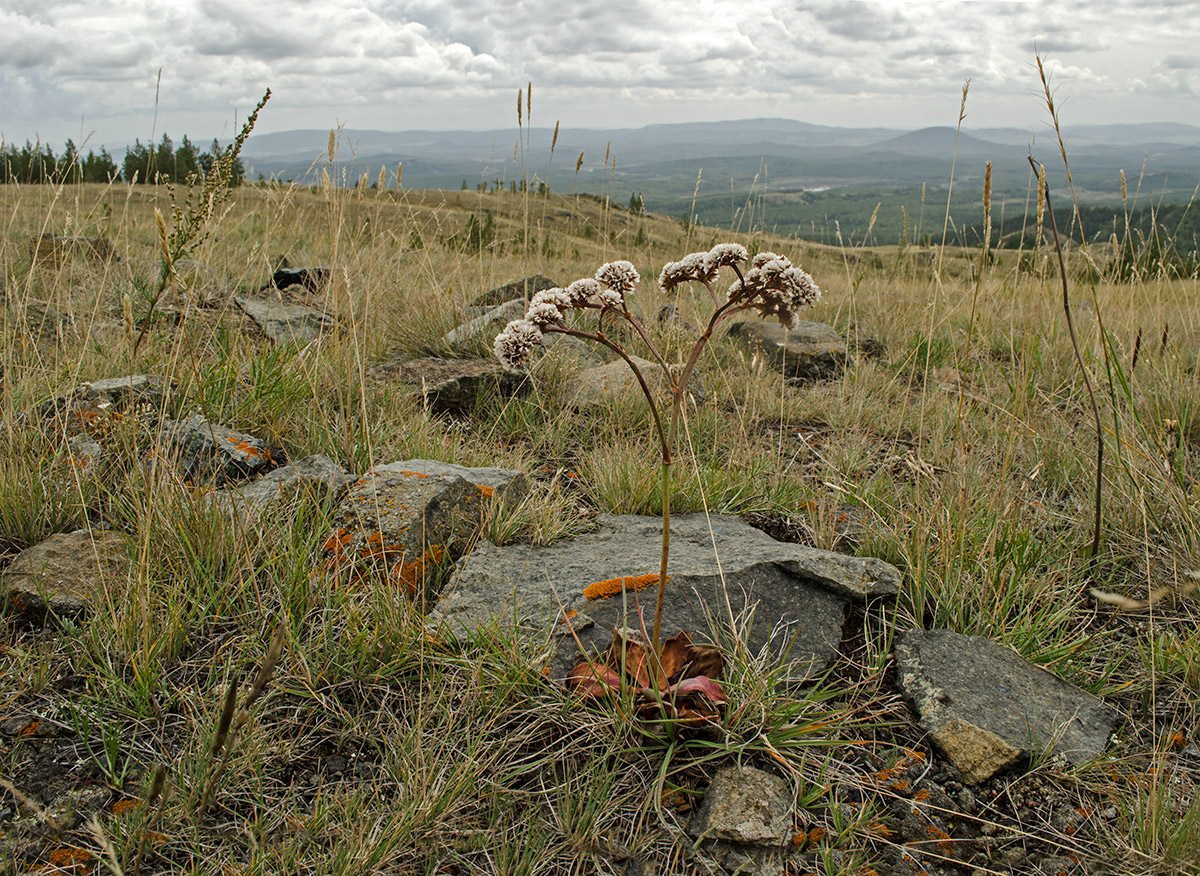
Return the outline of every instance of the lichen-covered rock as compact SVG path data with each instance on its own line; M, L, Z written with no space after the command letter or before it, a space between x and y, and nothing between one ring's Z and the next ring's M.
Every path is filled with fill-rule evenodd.
M102 602L108 589L126 579L131 568L123 538L114 532L80 530L70 533L56 534L20 553L0 575L0 599L7 609L32 622L42 622L49 616L80 619L90 614L97 602Z
M115 378L107 378L80 385L75 390L42 403L37 409L37 417L69 436L84 433L94 434L106 432L127 415L143 410L153 414L163 409L174 387L170 380L157 375L138 374Z
M407 594L426 596L427 573L439 564L457 559L479 535L486 490L454 474L429 474L392 465L372 468L352 485L335 514L336 527L322 543L322 570L350 583L385 582Z
M312 455L276 469L243 485L231 486L213 493L211 498L218 506L251 519L256 518L274 504L303 495L324 499L337 496L354 479L339 465L324 455Z
M473 467L426 459L406 459L375 468L378 472L395 471L410 471L425 476L455 475L462 478L477 487L484 498L502 501L512 504L520 501L528 491L528 481L522 473L515 470L496 467Z
M901 577L895 568L879 560L849 557L795 544L779 542L733 517L697 514L674 517L663 626L668 635L684 629L701 637L739 637L752 654L766 650L773 657L786 660L792 681L811 677L835 659L849 600L894 594ZM551 546L512 545L500 548L484 541L458 564L432 616L454 632L516 624L534 635L555 637L549 669L554 677L562 677L579 661L579 646L589 653L600 653L610 645L612 628L640 628L639 612L652 623L661 548L661 519L653 517L600 515L597 531Z
M778 846L790 841L792 833L792 791L782 779L751 766L729 766L717 772L705 794L703 802L688 826L688 833L698 838Z
M1012 649L980 637L966 636L947 630L918 630L899 634L895 649L899 687L918 713L921 725L969 784L981 782L1023 758L1046 753L1061 755L1073 764L1102 754L1119 718L1116 711L1097 698L1021 658Z
M195 415L186 421L168 423L163 434L183 476L197 485L216 486L245 479L270 468L273 463L270 451L260 439L208 421L201 415Z

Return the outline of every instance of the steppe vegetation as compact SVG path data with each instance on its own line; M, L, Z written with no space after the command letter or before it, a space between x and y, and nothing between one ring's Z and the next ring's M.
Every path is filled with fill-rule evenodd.
M1200 606L1183 594L1124 611L1089 596L1090 588L1138 601L1200 568L1200 407L1198 281L1146 270L1113 277L1104 248L1066 253L1079 351L1097 389L1104 454L1100 549L1092 555L1096 448L1092 410L1068 332L1053 249L1043 243L1019 250L820 246L759 232L736 234L547 191L445 192L245 184L215 213L174 284L162 284L163 244L192 209L160 187L0 185L4 313L0 351L0 565L54 532L109 528L125 537L134 572L89 621L37 627L0 619L0 719L35 714L76 757L52 764L27 755L40 738L33 723L0 740L0 833L20 817L44 821L44 847L0 857L0 871L166 873L680 873L693 870L684 823L715 768L740 761L786 775L796 788L795 843L812 873L901 872L892 817L901 769L933 755L896 692L889 655L895 632L925 625L989 637L1119 707L1124 722L1105 757L1076 767L1039 759L979 786L970 830L930 838L916 849L942 873L1038 872L1042 859L1090 873L1193 873L1200 869L1200 781L1181 756L1200 720ZM549 355L534 367L535 391L513 400L482 398L467 417L439 416L370 367L394 358L464 354L439 344L479 291L538 272L564 283L626 258L648 279L667 261L725 240L787 255L820 283L824 299L804 316L830 323L849 339L857 361L838 379L797 388L718 333L700 366L708 398L686 414L673 475L672 510L738 513L778 537L881 558L901 568L905 583L896 605L855 612L839 663L811 689L786 689L770 666L732 654L723 684L729 701L719 734L689 737L630 713L619 701L584 702L542 678L539 647L501 632L462 640L432 633L404 595L382 587L345 587L312 572L332 506L303 498L247 527L153 459L153 411L110 420L104 440L121 451L83 477L58 434L25 415L84 381L145 372L177 381L173 415L196 413L268 441L279 459L324 453L352 472L414 456L547 472L532 501L487 520L492 540L553 542L586 528L595 512L659 513L655 450L644 409L576 413L560 400L570 363ZM326 294L344 329L303 347L269 345L227 301L230 291L260 288L280 258L339 269ZM108 795L96 818L59 832L44 803L81 782ZM31 259L31 241L50 233L110 239L118 258ZM666 297L645 282L629 305L652 332ZM257 677L263 684L231 741L217 729ZM681 295L681 317L699 323L706 301ZM668 327L654 339L671 356L685 349ZM490 356L490 335L469 352Z

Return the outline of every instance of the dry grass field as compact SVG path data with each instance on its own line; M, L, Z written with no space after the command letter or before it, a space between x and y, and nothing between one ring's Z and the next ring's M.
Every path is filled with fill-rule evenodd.
M198 211L162 186L0 186L0 567L54 532L107 529L122 536L132 570L88 619L39 625L0 616L0 772L0 872L253 873L702 873L684 826L714 770L731 763L755 764L794 783L796 872L904 874L909 849L934 873L1200 873L1200 762L1187 759L1200 715L1200 604L1185 591L1200 563L1200 284L1155 276L1109 281L1104 250L1066 254L1079 353L1094 385L1104 448L1099 553L1092 555L1097 433L1087 391L1068 332L1053 247L1030 252L821 247L763 232L734 235L563 193L390 191L329 184L317 190L246 184L172 257L178 277L156 301L164 259L156 209L168 235ZM403 458L570 473L537 481L533 500L489 517L483 533L495 541L551 543L586 529L597 512L658 513L657 453L644 409L577 413L561 399L573 363L550 355L534 364L534 391L515 399L481 398L468 416L437 415L373 365L426 356L491 355L491 336L456 351L439 342L481 291L539 272L564 285L613 259L630 259L644 278L632 306L650 327L667 299L652 283L663 263L726 239L787 255L815 277L824 298L802 317L831 324L847 338L856 360L838 379L795 387L720 332L699 363L708 396L689 412L673 483L673 509L738 514L775 535L894 563L905 577L896 603L854 613L839 662L811 688L787 689L765 663L732 658L725 681L730 701L719 733L689 738L611 702L585 702L543 679L538 648L501 632L468 640L432 634L406 596L384 587L346 587L313 572L332 515L329 501L298 499L249 524L216 508L156 457L158 411L132 411L96 426L100 464L75 466L63 432L36 414L42 403L96 379L155 373L176 382L170 416L202 415L265 441L279 460L324 453L352 473ZM895 632L923 626L988 637L1116 706L1123 720L1105 756L1076 766L1035 758L969 791L942 777L960 809L945 835L920 844L897 828L895 770L936 757L895 688L890 651ZM229 299L264 286L280 261L337 268L323 298L341 328L306 345L271 344ZM231 680L242 698L281 630L277 665L224 757L215 735ZM33 253L32 241L49 234L108 239L113 252ZM46 808L73 788L101 795L86 819ZM1122 609L1089 596L1090 588L1140 601L1167 587L1148 607ZM674 303L694 323L708 311L686 290ZM657 339L676 356L684 343L667 332Z

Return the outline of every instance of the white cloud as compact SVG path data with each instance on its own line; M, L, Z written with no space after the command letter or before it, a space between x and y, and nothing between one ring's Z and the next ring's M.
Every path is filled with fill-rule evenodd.
M1200 0L1161 3L1058 1L1054 3L802 0L522 0L503 4L481 0L312 0L301 5L285 0L112 0L105 2L7 0L0 14L0 74L9 96L3 120L8 135L22 138L37 131L77 131L81 116L102 127L102 138L117 143L132 136L107 127L152 115L158 71L162 70L159 117L202 135L228 126L233 107L250 105L268 85L276 95L260 123L265 129L350 123L362 127L468 127L512 125L514 90L533 80L536 118L544 125L559 117L568 125L634 125L696 117L723 118L778 114L833 124L930 125L954 120L961 82L970 76L976 124L1014 124L1014 113L1037 114L1034 50L1054 66L1056 83L1096 122L1115 112L1163 111L1175 118L1195 116L1195 107L1181 102L1172 110L1136 102L1148 92L1182 101L1194 93L1195 46L1200 40Z

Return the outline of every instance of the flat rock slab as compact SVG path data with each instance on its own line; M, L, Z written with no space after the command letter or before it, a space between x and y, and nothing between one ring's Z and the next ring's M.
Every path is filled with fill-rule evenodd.
M276 469L241 486L232 486L213 493L213 501L220 507L255 519L274 504L303 495L310 495L320 499L335 497L345 489L354 478L335 462L324 455L312 455Z
M269 469L273 464L271 453L260 439L208 421L201 415L195 415L184 422L169 422L164 430L164 435L183 475L197 485L217 486L246 479Z
M496 287L481 294L472 302L471 307L494 307L516 299L523 301L533 296L537 292L556 287L558 284L543 275L537 274Z
M899 634L895 648L899 688L918 712L920 723L968 783L977 784L1019 760L1049 752L1076 763L1101 755L1119 719L1116 711L1101 700L1025 660L1009 648L981 637L966 636L947 630L917 631Z
M532 384L526 374L505 370L496 359L448 359L432 357L377 366L371 370L372 376L379 377L393 375L419 393L434 413L470 413L480 396L509 398L529 392Z
M800 321L790 330L775 322L744 321L732 324L728 335L741 341L753 351L762 354L770 364L788 378L803 381L829 379L840 375L847 365L853 362L847 343L831 326L814 322Z
M112 532L79 530L71 533L56 534L19 554L0 575L0 601L11 611L30 621L41 622L50 616L80 619L90 614L97 602L102 602L109 587L127 578L131 565L122 536Z
M587 368L579 373L568 382L564 390L564 396L568 405L580 410L599 407L610 408L617 400L628 399L644 400L644 396L636 377L629 365L622 358L606 364ZM666 405L670 404L670 387L660 365L632 355L631 360L636 364L651 392ZM694 370L688 382L687 394L694 403L702 403L706 396L704 384Z
M767 648L773 658L789 661L792 681L801 681L824 669L835 657L850 600L895 594L900 572L880 560L848 557L799 545L778 542L734 517L694 514L672 519L671 557L664 615L664 635L684 630L724 645L736 634L754 654ZM597 530L568 542L547 546L513 545L501 548L484 542L459 562L431 617L455 632L515 625L534 635L552 635L551 674L563 677L580 658L575 638L587 653L600 653L610 645L613 627L637 627L639 605L648 624L652 624L661 546L661 521L658 517L599 515ZM718 629L710 630L710 616Z
M430 474L393 464L372 468L352 485L335 514L336 527L322 544L322 569L352 583L385 582L410 595L423 594L428 572L437 565L456 559L475 540L480 530L486 490L454 474Z
M339 321L329 312L303 303L286 301L274 296L253 297L247 296L235 296L234 301L255 324L259 326L269 339L277 344L309 342L322 334L336 330Z

